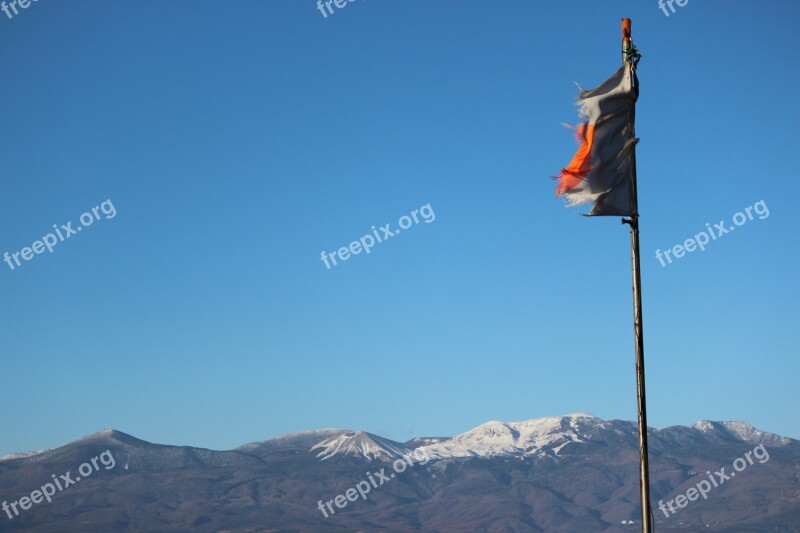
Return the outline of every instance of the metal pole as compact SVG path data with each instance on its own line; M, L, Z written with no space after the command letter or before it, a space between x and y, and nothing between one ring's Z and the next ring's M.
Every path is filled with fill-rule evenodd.
M646 401L644 354L643 340L640 266L638 216L633 216L630 221L634 312L634 321L637 391L640 466L640 497L642 509L642 533L651 533L651 531L648 446L647 435Z
M631 173L631 189L635 211L627 222L630 226L632 268L635 346L636 372L640 467L640 490L642 529L642 533L652 533L650 506L649 469L647 433L645 374L642 315L639 233L638 218L638 196L636 180L636 172ZM632 60L628 53L631 48L631 19L622 19L622 25L623 63ZM631 162L635 169L635 156L633 154Z

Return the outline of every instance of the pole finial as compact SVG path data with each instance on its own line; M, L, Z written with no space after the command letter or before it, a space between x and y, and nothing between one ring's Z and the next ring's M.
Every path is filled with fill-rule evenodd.
M631 32L631 19L627 18L623 18L621 22L622 44L622 59L623 65L630 60L629 53L631 50L632 45Z
M621 24L622 33L622 37L626 39L631 39L631 19L627 18L623 18Z

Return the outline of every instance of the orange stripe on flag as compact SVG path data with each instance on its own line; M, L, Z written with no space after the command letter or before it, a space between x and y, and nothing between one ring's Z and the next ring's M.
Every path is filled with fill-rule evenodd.
M556 193L559 197L585 179L591 170L591 150L593 145L595 125L586 123L576 128L576 139L580 145L574 157L567 167L563 168L560 175L556 178L559 182L556 188Z

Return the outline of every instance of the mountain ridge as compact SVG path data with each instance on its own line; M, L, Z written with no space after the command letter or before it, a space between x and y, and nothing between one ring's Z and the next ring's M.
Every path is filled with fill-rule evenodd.
M362 430L330 428L315 429L279 435L265 440L250 442L229 450L216 450L195 446L152 443L115 429L106 429L84 436L58 447L36 451L10 453L0 458L0 463L47 457L69 446L88 445L123 445L136 448L162 447L197 450L212 453L238 453L257 456L263 452L295 447L316 451L320 460L327 460L338 455L361 456L368 460L378 459L385 462L408 456L416 449L424 451L433 459L473 457L521 456L551 453L557 457L559 451L570 444L586 444L592 440L592 436L606 432L606 439L615 431L618 437L637 435L638 429L634 422L621 420L604 420L582 412L529 419L516 422L489 421L452 437L415 437L403 443ZM773 446L784 446L797 440L760 430L745 421L719 421L700 420L689 426L680 425L663 428L648 428L651 440L684 438L691 439L712 437L721 440L736 440L750 444L764 443Z
M541 532L605 531L630 532L638 531L638 443L636 422L600 419L584 413L511 422L489 421L452 437L417 437L402 443L361 430L326 428L282 435L224 451L149 443L117 430L102 430L50 450L10 455L0 460L0 501L18 502L58 474L73 472L107 450L116 463L56 495L52 502L10 518L0 514L0 530L44 533L79 531L162 532L168 530L243 533L258 531L374 531L378 523L384 530L453 533L466 531ZM766 531L797 531L786 524L800 524L800 441L761 431L744 422L699 421L692 425L650 430L651 491L658 532L711 531L718 533L762 533ZM753 454L754 445L762 446L768 460L753 462L733 480L714 488L707 501L699 500L673 517L662 515L657 503L671 500L724 466L731 472L733 460ZM354 487L368 485L372 482L369 495L323 516L319 509L320 502L331 502Z

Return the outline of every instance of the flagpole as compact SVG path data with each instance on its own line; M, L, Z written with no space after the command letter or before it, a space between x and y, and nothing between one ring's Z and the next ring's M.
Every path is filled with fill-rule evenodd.
M630 228L632 268L634 324L638 419L640 468L640 490L642 529L642 533L651 533L650 492L647 429L645 376L642 313L640 259L638 212L638 195L636 179L636 171L631 173L631 188L634 210L629 219L623 219L623 223L629 224ZM631 20L625 17L622 21L623 64L632 61ZM632 153L632 168L635 168L635 152Z

